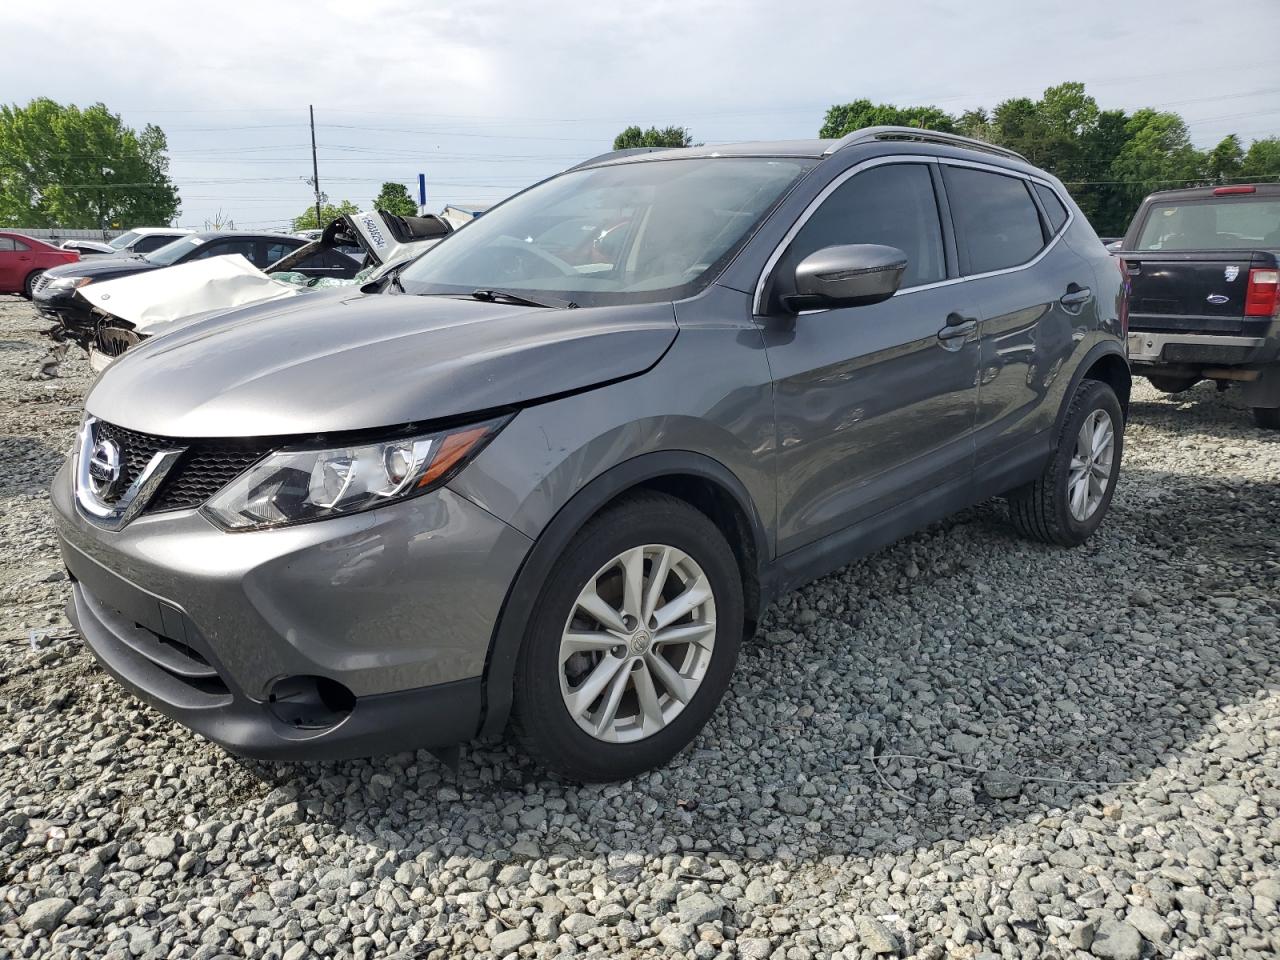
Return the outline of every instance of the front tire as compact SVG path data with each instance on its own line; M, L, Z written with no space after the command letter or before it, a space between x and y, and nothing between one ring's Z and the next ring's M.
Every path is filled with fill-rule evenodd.
M1124 421L1123 412L1115 392L1104 382L1085 379L1078 387L1069 407L1053 454L1040 477L1008 495L1011 519L1015 527L1028 538L1069 547L1083 543L1100 525L1110 505L1121 463Z
M33 300L33 295L35 283L45 271L42 269L37 269L28 274L24 282L23 291L24 297L29 300Z
M1266 408L1254 407L1252 410L1255 422L1259 428L1275 430L1280 430L1280 408Z
M580 782L624 780L664 764L692 742L711 716L729 683L742 635L744 618L741 574L732 551L717 527L703 514L682 500L663 494L648 492L629 497L590 520L568 545L544 585L528 625L516 668L512 725L525 751L546 768Z

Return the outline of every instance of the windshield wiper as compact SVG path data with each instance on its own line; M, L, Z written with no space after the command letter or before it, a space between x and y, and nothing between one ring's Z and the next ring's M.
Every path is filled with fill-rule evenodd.
M537 299L507 291L488 289L476 289L471 295L476 299L488 302L495 302L499 300L511 303L535 307L566 309L576 309L578 305L575 302L549 296Z

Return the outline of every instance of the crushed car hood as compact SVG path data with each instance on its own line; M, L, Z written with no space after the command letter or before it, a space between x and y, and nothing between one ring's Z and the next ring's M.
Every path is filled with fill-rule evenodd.
M253 303L289 298L303 292L301 287L271 279L240 254L209 258L87 285L78 291L83 298L102 311L129 322L139 334L151 335L172 326L174 321L185 320L219 308L228 310Z
M440 296L346 295L342 296L310 296L252 306L200 320L136 347L106 370L90 391L85 405L92 415L131 430L167 437L238 437L296 435L364 429L464 415L565 393L641 373L657 362L677 335L672 303L573 309L547 309Z

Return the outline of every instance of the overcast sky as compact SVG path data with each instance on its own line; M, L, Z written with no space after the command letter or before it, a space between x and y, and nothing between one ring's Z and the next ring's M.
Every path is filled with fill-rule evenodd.
M316 105L322 188L331 197L367 205L384 179L416 186L418 171L427 173L430 206L454 200L493 199L610 147L613 136L627 124L685 125L702 142L815 136L828 105L864 97L880 102L934 104L954 113L1014 96L1037 96L1047 85L1081 79L1103 107L1156 107L1180 111L1200 147L1235 131L1246 141L1280 133L1280 63L1274 31L1280 0L1239 0L1216 7L1201 0L903 0L897 3L796 0L631 0L627 2L400 0L181 3L62 0L53 6L5 0L0 4L0 99L20 103L41 95L82 105L100 100L134 126L157 123L168 133L173 176L182 194L181 225L199 226L220 209L243 226L281 227L310 202L307 104Z

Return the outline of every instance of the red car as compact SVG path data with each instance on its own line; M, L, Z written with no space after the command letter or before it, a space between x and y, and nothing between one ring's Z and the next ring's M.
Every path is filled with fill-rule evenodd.
M31 300L36 280L46 269L79 261L79 254L73 251L57 248L37 239L16 233L0 231L0 293L19 293Z

